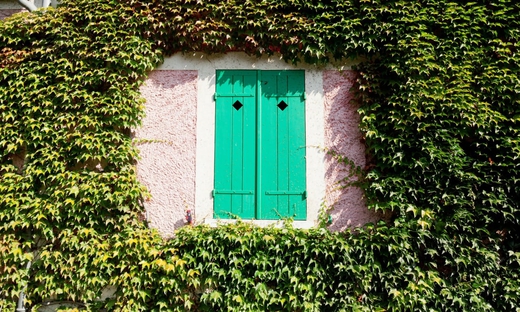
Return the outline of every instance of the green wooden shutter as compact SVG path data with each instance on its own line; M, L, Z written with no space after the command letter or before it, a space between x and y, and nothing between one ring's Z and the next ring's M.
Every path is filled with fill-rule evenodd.
M255 179L256 161L256 71L217 71L216 92L215 98L216 102L215 157L214 214L215 218L231 218L235 215L245 219L255 218L255 189L256 183Z
M306 175L305 140L304 71L261 71L260 119L259 123L261 136L259 151L261 161L259 198L258 213L258 219L278 219L282 217L292 217L296 220L306 220Z
M305 140L304 71L262 71L218 70L217 74L215 99L216 103L215 163L214 216L218 218L230 218L234 215L244 219L280 219L280 217L292 217L296 220L306 220L306 179Z

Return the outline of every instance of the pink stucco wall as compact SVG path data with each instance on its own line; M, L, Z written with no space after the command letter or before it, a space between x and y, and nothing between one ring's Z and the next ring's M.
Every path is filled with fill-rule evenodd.
M325 148L349 159L357 166L365 167L365 148L362 135L358 127L360 118L357 112L358 106L354 99L351 89L356 79L355 71L334 71L328 70L323 72L325 131ZM374 222L381 218L381 215L367 209L362 190L357 187L342 187L345 181L353 181L355 177L349 177L350 167L337 161L334 157L327 155L325 160L326 190L325 200L327 205L332 208L331 213L333 222L329 229L341 231L349 227L361 226L369 222Z
M137 166L139 180L148 188L152 196L145 204L146 210L146 217L152 227L157 229L165 237L172 237L174 229L182 226L185 222L185 215L186 209L193 209L195 200L196 127L197 97L197 71L181 70L174 71L165 70L152 72L142 88L141 93L146 100L145 109L146 115L140 128L135 131L135 140L140 151L140 159Z

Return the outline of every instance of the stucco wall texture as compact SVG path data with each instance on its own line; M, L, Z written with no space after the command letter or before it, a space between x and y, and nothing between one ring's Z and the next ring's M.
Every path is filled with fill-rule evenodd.
M365 147L359 127L360 118L357 111L358 106L351 91L356 79L356 73L350 70L340 71L327 70L323 72L325 135L325 150L334 152L352 161L357 166L365 167ZM337 161L332 155L325 155L325 170L326 188L325 201L327 206L333 207L330 213L333 219L330 230L342 231L350 227L356 227L381 219L381 215L367 209L362 190L356 186L344 187L346 182L353 182L356 177L348 177L352 167Z
M195 170L196 146L197 70L165 70L152 72L140 90L142 95L146 99L145 108L146 117L142 120L142 126L134 131L134 138L140 151L140 159L137 166L138 178L148 189L152 198L145 202L146 212L146 217L151 227L158 229L163 237L171 237L174 229L185 224L185 215L186 209L193 209L195 200Z

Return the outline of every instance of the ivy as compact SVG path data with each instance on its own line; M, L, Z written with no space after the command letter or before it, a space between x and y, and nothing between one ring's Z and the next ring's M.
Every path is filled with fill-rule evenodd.
M0 252L0 309L12 310L21 291L25 290L27 307L37 308L49 300L81 302L83 310L138 311L215 311L359 311L444 310L515 311L520 305L520 166L520 61L518 52L520 5L512 1L491 2L407 1L234 0L230 1L65 0L58 8L18 14L0 22ZM212 228L201 226L183 228L168 242L140 221L145 190L137 181L134 165L138 152L128 130L138 126L145 107L138 90L146 75L171 54L193 52L216 53L242 51L254 56L277 54L290 63L326 64L333 59L357 58L359 77L356 87L360 101L361 126L368 150L366 167L357 169L370 208L391 214L391 219L347 233L331 233L325 229L297 230L289 222L282 228L259 228L243 223ZM116 293L107 299L101 299L103 289L111 289Z

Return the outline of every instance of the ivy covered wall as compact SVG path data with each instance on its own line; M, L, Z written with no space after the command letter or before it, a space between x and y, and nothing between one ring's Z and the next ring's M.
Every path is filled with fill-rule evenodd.
M82 301L87 309L123 311L196 310L372 311L399 310L515 311L520 305L520 274L519 71L520 4L513 1L492 2L404 1L155 1L69 0L58 9L19 14L0 22L0 250L0 308L12 310L22 289L27 294L26 307L36 306L48 299ZM356 87L360 100L361 127L368 150L366 166L359 170L370 209L391 212L391 221L359 230L356 234L332 234L324 229L296 230L291 227L261 229L242 224L215 228L196 227L182 229L173 240L165 241L139 221L144 190L137 182L134 164L137 153L128 133L142 119L143 107L138 90L144 78L168 54L193 51L216 53L241 50L252 55L280 53L287 62L327 63L332 58L362 58ZM106 301L95 301L108 284L116 287L115 297Z

